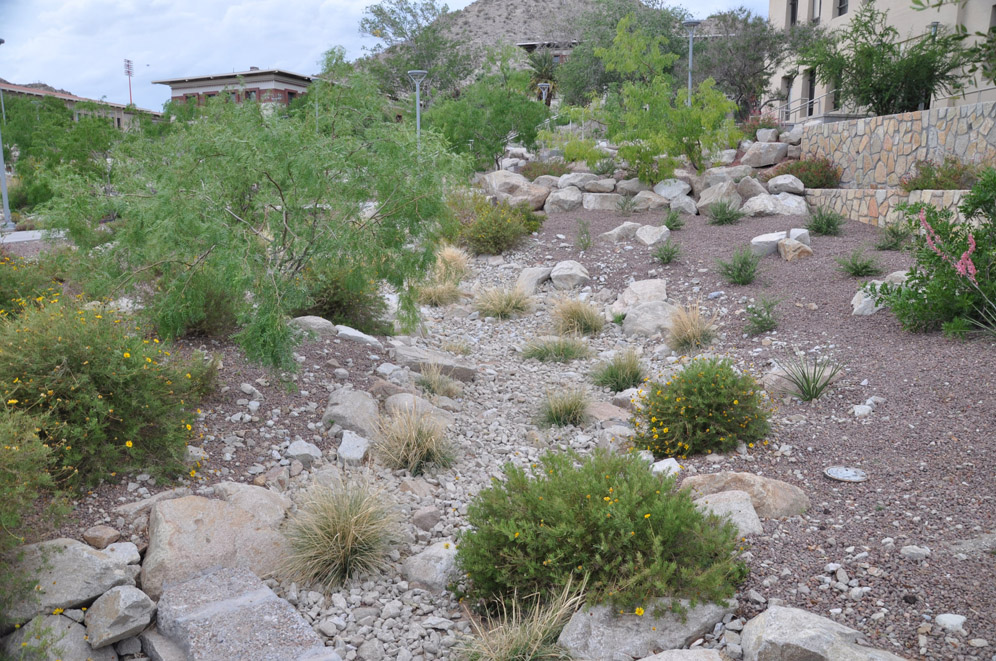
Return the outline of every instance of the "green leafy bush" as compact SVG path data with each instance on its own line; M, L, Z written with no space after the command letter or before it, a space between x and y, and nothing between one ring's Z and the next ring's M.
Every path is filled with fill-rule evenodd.
M53 488L54 483L48 471L51 457L51 450L38 436L41 420L26 412L13 410L9 406L0 411L0 509L0 555L21 542L26 514L31 512L43 493ZM0 606L4 601L0 597Z
M735 251L730 261L716 260L718 272L731 284L747 285L753 282L757 275L761 258L754 254L749 247L741 247Z
M498 255L516 246L527 234L540 230L544 219L523 205L512 206L504 202L493 204L482 196L476 196L473 206L473 215L462 224L459 235L462 242L475 254Z
M821 157L816 158L806 159L795 161L785 161L762 176L763 181L767 181L776 176L787 174L793 175L800 179L806 188L839 188L842 171L828 159Z
M347 270L330 263L315 262L304 271L302 277L308 295L308 305L296 311L295 315L313 315L322 317L337 324L343 324L369 334L391 335L392 325L383 319L387 311L387 303L379 291L376 282L364 281L365 272L360 270Z
M563 146L564 158L566 162L586 162L590 167L594 166L605 158L605 153L598 149L593 140L587 140L575 138L568 140Z
M653 251L653 255L661 264L666 265L671 263L681 254L681 246L669 239L663 243L658 245Z
M762 389L749 374L738 373L727 359L695 359L667 382L649 384L641 391L633 418L635 447L650 450L657 457L686 457L695 454L730 451L741 441L749 446L763 440L769 429L769 415Z
M541 176L545 175L559 177L572 171L563 161L557 160L542 161L534 160L528 162L520 168L519 173L531 181Z
M468 595L484 602L528 594L556 595L571 581L577 583L587 574L587 597L590 604L608 603L621 610L640 613L657 598L686 598L702 601L722 601L733 595L736 584L745 577L745 568L736 558L737 530L717 517L697 511L688 492L676 490L674 478L653 474L636 454L620 455L599 450L584 459L573 453L547 453L527 470L506 464L504 481L497 480L476 496L467 511L471 529L459 538L457 561L469 579Z
M129 318L109 309L76 309L60 302L25 310L17 319L0 321L0 380L4 384L2 398L10 409L43 414L39 419L40 437L52 451L50 470L53 476L71 486L92 485L116 472L140 469L163 474L182 471L185 447L193 432L194 400L211 389L215 366L200 359L187 360L172 355L168 347L154 338L147 339Z
M981 169L979 165L961 162L957 157L947 156L940 165L926 160L918 161L915 165L915 172L903 176L900 180L900 186L906 193L918 190L963 190L972 188L978 181Z

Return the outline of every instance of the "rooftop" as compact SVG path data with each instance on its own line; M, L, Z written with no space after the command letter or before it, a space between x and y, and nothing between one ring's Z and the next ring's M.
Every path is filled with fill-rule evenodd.
M67 93L48 90L42 88L18 85L4 82L0 82L0 90L11 93L42 97L52 97L66 101L77 102L88 102L100 105L123 110L156 114L160 114L160 112L101 100L97 100L78 96Z
M203 82L236 78L244 78L264 76L279 76L298 80L305 83L312 82L312 76L305 75L278 69L260 69L254 67L247 71L218 74L192 76L152 81L155 84L159 84L170 85L180 83Z

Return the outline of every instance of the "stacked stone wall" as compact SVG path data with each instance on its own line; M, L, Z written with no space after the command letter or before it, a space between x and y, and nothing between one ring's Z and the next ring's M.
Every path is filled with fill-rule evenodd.
M908 194L900 189L855 189L807 189L805 194L807 202L811 208L821 207L841 214L848 219L882 227L902 220L903 216L897 208L900 203L906 202L911 204L921 202L931 204L939 208L953 210L958 221L964 220L958 210L962 197L969 191L955 190L928 190L914 191Z

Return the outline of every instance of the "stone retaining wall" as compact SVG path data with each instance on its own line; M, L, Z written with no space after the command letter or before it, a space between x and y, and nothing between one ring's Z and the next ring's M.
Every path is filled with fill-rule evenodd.
M803 158L826 157L843 169L840 185L844 188L865 189L898 187L902 176L910 172L917 161L928 160L939 162L951 154L966 162L996 162L996 103L980 103L975 104L808 126L804 127L801 146ZM867 193L860 198L866 202L871 202Z
M900 189L807 189L805 193L807 203L814 209L820 206L839 213L848 219L882 227L903 220L903 215L896 209L900 203L907 202L911 204L919 202L928 203L938 207L954 210L958 221L964 220L957 210L962 198L969 191L957 190L928 190L914 191L908 194Z

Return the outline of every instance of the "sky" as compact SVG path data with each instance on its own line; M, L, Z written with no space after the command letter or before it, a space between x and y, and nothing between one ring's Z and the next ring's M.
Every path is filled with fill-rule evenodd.
M343 45L350 60L361 56L376 40L359 36L358 25L364 9L375 0L0 0L0 37L7 42L0 47L0 78L16 84L43 82L76 95L118 103L129 103L128 81L124 73L123 59L133 60L132 97L137 106L158 111L169 98L169 87L151 84L153 80L248 70L250 66L277 68L307 75L317 73L323 53L332 46ZM767 0L699 0L687 3L667 1L672 5L692 6L693 13L703 16L744 4L757 13L767 15ZM470 5L470 0L449 0L449 9L454 10Z

